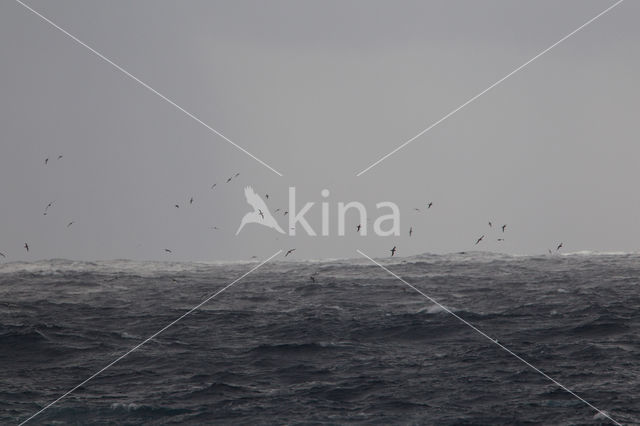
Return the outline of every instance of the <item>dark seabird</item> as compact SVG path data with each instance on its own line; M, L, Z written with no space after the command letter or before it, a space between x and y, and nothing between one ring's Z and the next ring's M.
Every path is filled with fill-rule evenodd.
M561 248L563 247L563 243L562 242L557 246L556 251L557 251Z
M476 245L482 241L484 237L484 235L483 235L479 238L478 239L475 244Z
M310 276L310 279L312 283L315 283L316 281L314 276Z
M433 202L429 202L427 208L431 208L433 204Z
M551 254L552 254L552 253L551 249L548 249L548 253Z
M502 229L503 234L505 232L505 228L508 226L505 224L501 226Z
M231 177L227 179L226 183L229 183L232 179L232 177Z
M175 204L175 208L179 208L180 207L179 204Z
M274 213L276 213L282 209L279 208L275 210Z
M287 214L288 216L288 211L286 211L282 214L286 216Z
M194 199L192 196L189 201L190 204L193 204Z
M358 226L357 224L357 232L359 232L361 228L361 227L360 223Z
M412 231L413 233L412 228L413 227L410 227L409 234L410 238L412 235Z
M262 218L263 220L264 218L264 212L263 214L262 210L258 209L259 214Z
M488 223L489 228L490 227L492 227L492 223L490 220Z
M28 253L29 251L29 246L25 241L24 248L25 248Z
M165 247L164 251L168 253L172 253L173 252L169 249L166 249Z
M178 281L174 278L171 278L172 282L176 283L177 285Z
M237 177L241 174L239 172L235 174L234 177Z
M498 238L497 241L504 241L504 239L502 238Z
M47 165L49 160L49 158L46 158L44 162L45 165Z
M211 189L214 189L217 185L215 182L211 187Z
M292 253L294 253L292 252L296 250L295 248L293 249L288 250L286 254L285 253L285 257Z
M397 249L395 245L390 251L391 251L391 255L392 257L396 254L394 253L398 250Z
M270 198L269 197L269 195L267 194L265 194L266 199Z
M4 258L6 258L6 255L4 253L0 252L0 256Z
M68 228L74 224L74 221L72 221L67 224L67 228Z
M63 155L59 155L57 159L59 160L63 158Z

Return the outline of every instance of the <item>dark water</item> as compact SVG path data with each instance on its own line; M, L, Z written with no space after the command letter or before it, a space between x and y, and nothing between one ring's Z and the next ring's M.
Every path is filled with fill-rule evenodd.
M34 419L33 424L440 424L609 424L608 420L367 260L326 262L274 263L264 266ZM474 253L383 261L389 268L623 424L640 424L640 256L634 254L519 257ZM80 263L58 260L49 262L0 264L0 424L14 424L23 420L251 268L253 264L201 264L117 262ZM316 272L316 284L308 278Z

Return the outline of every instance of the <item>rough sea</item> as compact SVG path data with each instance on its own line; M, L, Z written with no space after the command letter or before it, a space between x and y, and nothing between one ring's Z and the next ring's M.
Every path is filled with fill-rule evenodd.
M33 419L28 424L162 425L167 424L376 424L482 425L523 424L570 425L613 424L610 420L365 258L333 261L269 262ZM513 256L474 252L379 260L386 267L620 423L640 425L640 255L583 253L547 256ZM0 264L0 424L18 424L252 268L258 263L186 263L121 261L83 262L53 260L40 262Z

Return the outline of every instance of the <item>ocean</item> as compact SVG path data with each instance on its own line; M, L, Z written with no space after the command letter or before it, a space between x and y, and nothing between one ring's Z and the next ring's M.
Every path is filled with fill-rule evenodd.
M367 259L322 261L272 261L258 269L167 330L31 420L28 424L154 424L375 424L492 425L531 424L576 425L613 424L608 419ZM519 256L472 252L378 260L386 267L620 423L640 425L640 254L585 253L543 256ZM83 262L54 260L28 263L0 263L0 424L18 424L258 264L247 262L190 263L115 261Z

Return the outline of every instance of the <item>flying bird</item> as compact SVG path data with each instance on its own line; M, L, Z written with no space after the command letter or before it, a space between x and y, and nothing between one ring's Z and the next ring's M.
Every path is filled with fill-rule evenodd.
M391 251L391 255L392 257L396 254L394 253L398 250L397 249L395 245L390 251Z
M418 208L414 208L414 210L419 212L421 210Z
M59 155L57 159L59 160L63 158L63 155Z
M47 165L49 160L49 158L46 158L44 162L45 165Z
M488 223L489 228L490 227L492 227L492 223L490 220Z
M214 189L217 185L215 182L211 187L211 189Z
M275 210L274 213L276 213L282 209L279 208Z
M434 202L429 202L427 207L428 209L432 207L433 203Z
M269 195L267 194L265 194L266 199L269 199Z
M563 243L562 242L557 246L556 251L557 251L561 248L563 247Z
M479 238L478 238L475 244L476 245L482 241L484 237L484 235L483 235Z
M238 177L240 175L239 171L238 173L235 173L234 177Z
M175 208L179 208L180 207L179 204L175 204Z
M24 248L25 248L28 253L29 251L29 246L25 241Z
M410 227L409 234L410 238L412 235L412 231L413 233L412 227Z
M505 228L508 226L505 224L501 226L502 229L503 234L505 232Z
M189 201L190 204L193 204L194 199L192 196Z
M166 249L165 247L164 251L168 253L172 253L173 252L169 249Z
M74 224L74 221L72 221L67 224L67 228L68 228Z
M288 250L286 254L285 253L285 257L292 253L294 253L292 252L296 250L295 248L293 249Z
M232 177L229 177L226 182L227 183L229 183L232 179Z
M504 239L502 238L498 238L497 241L504 241Z
M360 223L358 226L357 224L357 232L359 232L361 228L361 227Z
M4 258L6 258L6 255L4 253L0 252L0 256Z
M288 211L284 211L283 215L286 215L284 216L288 215Z
M237 236L246 223L258 223L274 229L283 235L285 233L270 212L266 204L254 190L249 185L245 189L245 197L248 204L253 207L253 211L248 213L243 217L240 225L236 233ZM260 216L263 219L259 219Z

